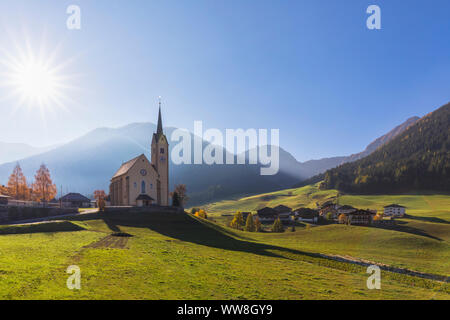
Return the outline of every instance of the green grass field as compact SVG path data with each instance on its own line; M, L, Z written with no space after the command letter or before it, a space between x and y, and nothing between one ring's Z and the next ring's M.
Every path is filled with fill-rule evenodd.
M5 299L450 299L450 284L382 271L382 290L368 290L366 286L367 275L364 267L317 257L314 253L332 253L347 252L353 256L387 262L417 270L445 275L449 274L449 246L448 241L395 231L332 225L277 234L263 233L259 234L237 231L184 214L118 212L102 214L94 213L67 219L62 222L52 222L27 226L0 226L0 298ZM81 290L70 291L66 286L66 268L72 264L81 267ZM132 237L116 237L111 235L118 232L127 233ZM418 221L414 223L432 223Z

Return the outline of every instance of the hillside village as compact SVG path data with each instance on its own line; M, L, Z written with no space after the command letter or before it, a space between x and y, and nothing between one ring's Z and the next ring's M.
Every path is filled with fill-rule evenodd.
M396 222L396 218L403 218L406 214L406 207L396 204L384 206L383 211L378 213L375 209L361 209L348 205L341 205L337 204L332 201L328 201L320 205L317 203L317 208L313 209L304 207L293 209L284 205L278 205L274 207L264 207L253 212L238 212L234 214L223 214L222 216L235 218L228 224L232 227L246 229L246 225L250 223L265 227L258 230L277 230L277 232L283 232L290 227L292 231L295 231L295 226L300 226L305 223L312 225L342 224L358 226L372 226L376 227L395 226ZM194 208L192 212L198 212L199 209ZM281 224L283 228L277 228L277 224ZM236 225L236 220L241 222Z

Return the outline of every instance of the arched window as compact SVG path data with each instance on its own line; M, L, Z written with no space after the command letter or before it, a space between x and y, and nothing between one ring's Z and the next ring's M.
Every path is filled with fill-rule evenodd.
M142 181L141 186L141 193L144 194L146 193L146 186L145 181Z

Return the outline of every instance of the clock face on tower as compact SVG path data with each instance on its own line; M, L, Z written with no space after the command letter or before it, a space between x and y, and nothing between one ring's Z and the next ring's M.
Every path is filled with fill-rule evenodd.
M144 169L143 168L140 172L140 173L142 176L146 176L147 175L147 171Z

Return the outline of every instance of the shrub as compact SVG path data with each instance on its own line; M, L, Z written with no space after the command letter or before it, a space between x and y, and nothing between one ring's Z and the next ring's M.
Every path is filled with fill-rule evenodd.
M327 220L331 221L332 219L333 221L333 213L332 212L328 212L326 216Z
M199 211L195 213L195 216L200 218L207 219L207 215L205 211L203 209L199 210Z

